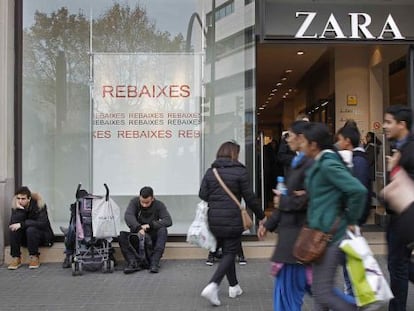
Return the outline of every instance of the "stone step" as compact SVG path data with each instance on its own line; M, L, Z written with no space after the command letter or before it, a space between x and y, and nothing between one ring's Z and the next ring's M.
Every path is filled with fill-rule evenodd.
M185 242L167 242L163 258L166 259L198 259L202 260L207 259L208 251L198 247L189 244ZM269 233L264 241L243 241L242 243L245 256L247 259L252 258L270 258L273 252L277 239L277 234ZM367 240L374 254L382 255L386 253L386 245L384 232L378 231L369 231L364 232L364 236ZM64 243L56 243L50 248L44 247L40 248L41 258L41 262L62 262L64 258ZM113 245L115 249L115 256L117 260L122 261L123 259L118 243L114 242ZM11 261L9 245L5 249L5 257L4 261L7 265ZM22 258L24 263L28 263L28 253L26 248L22 248Z

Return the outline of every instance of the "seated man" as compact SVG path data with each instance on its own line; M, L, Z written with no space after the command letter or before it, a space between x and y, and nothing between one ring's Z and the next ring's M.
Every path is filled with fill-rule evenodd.
M125 221L130 229L131 233L138 233L144 236L147 234L151 237L153 250L150 260L150 273L159 273L159 263L164 251L168 235L167 227L172 226L172 219L165 205L161 201L154 199L153 189L150 187L144 187L140 190L139 197L134 197L130 202L125 213ZM141 269L136 257L136 253L131 247L130 243L134 241L129 239L127 235L121 234L119 238L119 244L123 255L127 263L124 273L132 273ZM134 249L138 249L138 245L133 245Z
M38 249L40 245L51 246L54 240L54 235L49 222L46 205L42 200L39 194L34 193L32 194L28 187L21 187L16 192L13 202L12 210L9 228L10 230L10 245L12 261L7 269L16 270L21 266L21 246L27 246L30 256L29 269L36 269L40 266L39 257L39 253Z

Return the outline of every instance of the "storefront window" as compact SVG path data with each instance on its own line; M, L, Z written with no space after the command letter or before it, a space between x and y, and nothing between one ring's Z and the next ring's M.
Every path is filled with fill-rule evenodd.
M234 13L224 17L213 25L205 23L207 14L212 12L215 1L181 0L176 2L159 0L114 2L110 0L78 1L51 0L33 1L23 0L22 145L22 183L41 193L48 204L55 233L60 225L66 226L69 219L69 206L75 199L75 191L80 182L86 190L96 194L104 194L103 182L107 183L114 199L120 206L123 213L131 197L137 194L140 188L147 185L153 186L156 196L166 204L172 214L174 226L168 231L172 234L184 234L194 215L200 179L212 160L219 145L225 140L236 139L243 147L243 159L252 168L254 124L252 118L254 107L254 42L238 38L254 26L254 7L234 4ZM219 57L215 51L219 42L229 42ZM231 31L226 26L230 21L226 18L237 20L237 27ZM210 51L214 57L207 64L205 55ZM207 35L213 27L215 36Z

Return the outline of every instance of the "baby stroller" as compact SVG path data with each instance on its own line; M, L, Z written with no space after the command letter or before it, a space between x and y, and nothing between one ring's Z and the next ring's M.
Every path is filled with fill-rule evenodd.
M114 270L114 262L111 258L112 247L111 244L113 237L119 236L119 208L113 200L109 196L109 188L105 183L106 195L103 197L90 194L81 189L81 184L79 184L76 193L76 202L74 206L74 211L71 211L71 223L74 229L75 241L74 253L72 260L72 276L82 275L84 270L90 270L94 271L100 269L105 273L112 273Z

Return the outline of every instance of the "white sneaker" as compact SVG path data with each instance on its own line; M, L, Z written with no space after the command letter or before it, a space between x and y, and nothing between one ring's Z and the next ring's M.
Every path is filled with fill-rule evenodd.
M205 287L201 293L201 296L207 299L212 305L217 306L221 305L221 303L219 299L218 298L218 287L217 283L211 282Z
M230 286L229 289L229 297L232 298L236 298L236 297L241 295L243 292L243 291L240 286L239 284L238 284L234 286Z

